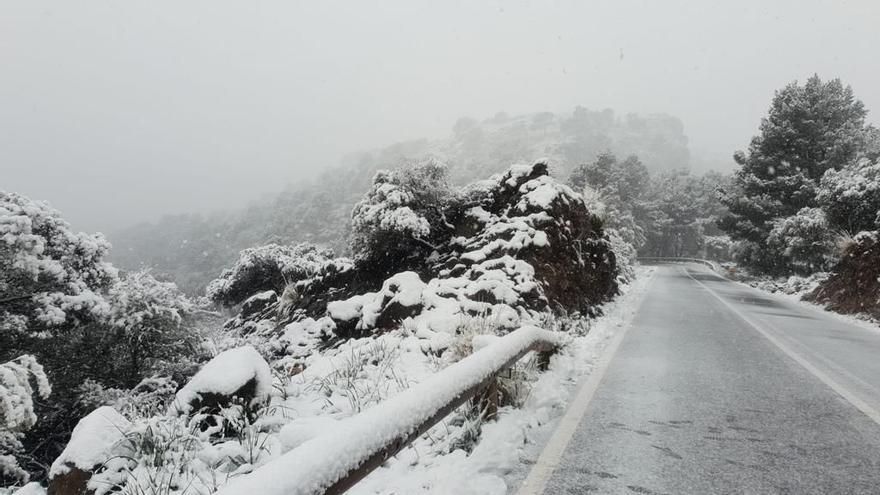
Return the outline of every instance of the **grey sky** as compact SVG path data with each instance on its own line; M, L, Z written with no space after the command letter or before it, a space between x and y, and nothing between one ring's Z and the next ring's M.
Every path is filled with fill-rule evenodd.
M561 1L557 2L383 1L242 2L220 1L78 1L0 0L0 188L51 201L79 228L105 230L168 213L234 207L335 164L343 153L411 138L445 136L458 116L486 117L498 112L570 111L575 105L624 111L672 113L683 120L693 148L724 157L747 145L776 88L818 72L822 77L841 77L874 112L872 122L880 116L880 1L858 1Z

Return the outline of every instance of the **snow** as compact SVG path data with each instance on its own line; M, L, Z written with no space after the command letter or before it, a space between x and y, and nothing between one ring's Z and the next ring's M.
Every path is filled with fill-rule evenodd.
M118 454L114 451L125 441L125 434L132 424L114 409L108 406L102 406L81 419L74 428L70 440L62 453L53 463L50 470L50 477L66 473L73 467L85 470L89 470Z
M330 417L322 416L314 416L316 417L303 418L289 423L283 427L279 433L279 436L283 452L287 452L318 436L323 432L337 428L338 421Z
M256 387L254 401L261 402L268 398L272 390L272 375L271 368L257 351L251 346L245 346L223 351L202 367L200 371L178 392L171 407L172 411L181 414L190 413L193 401L198 400L202 394L209 393L230 396L252 380L256 380Z
M37 418L34 412L33 396L38 393L40 397L47 398L51 392L51 387L42 366L36 360L33 356L23 355L9 362L0 364L0 413L1 427L9 431L21 431L29 429L36 423ZM32 377L36 383L36 391L31 385Z
M25 485L16 491L15 490L14 495L46 495L46 490L38 482L32 482Z
M365 296L361 295L358 295L342 301L333 301L327 304L327 312L329 316L338 321L350 321L359 318L362 313L362 309L364 305Z
M69 224L62 219L59 212L44 202L33 201L19 194L0 191L0 246L11 254L5 259L0 261L0 270L8 273L7 280L17 280L16 284L5 289L23 291L23 295L28 295L34 287L46 289L35 293L33 299L39 306L36 310L37 321L49 325L58 325L68 320L72 311L102 315L109 307L96 290L112 283L118 276L117 270L101 259L110 251L110 244L100 235L91 235L72 231Z
M253 474L233 481L219 492L224 495L310 494L327 487L358 466L373 453L397 439L410 433L442 407L452 401L466 390L482 382L525 348L542 341L560 342L559 335L533 327L524 327L498 340L495 344L480 350L396 396L362 413L341 422L332 430L303 443L298 447L259 469Z

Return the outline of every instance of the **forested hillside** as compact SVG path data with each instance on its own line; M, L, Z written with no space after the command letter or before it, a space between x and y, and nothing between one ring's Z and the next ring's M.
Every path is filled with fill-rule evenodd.
M396 167L431 157L447 165L451 182L460 185L503 171L512 163L529 163L539 158L546 159L554 175L567 178L575 166L591 161L603 152L612 152L621 156L637 155L650 172L688 168L689 153L682 123L677 118L666 115L615 115L612 110L594 111L579 107L569 114L539 113L512 117L502 113L482 121L469 118L458 119L448 139L420 140L399 143L380 149L349 155L337 168L322 173L314 182L292 184L275 198L255 203L240 211L201 215L183 215L167 216L152 224L141 224L111 235L113 262L125 268L153 267L155 275L169 277L190 294L201 294L206 284L234 261L242 249L269 243L287 244L309 242L330 247L338 254L347 254L349 224L352 207L368 189L377 170Z

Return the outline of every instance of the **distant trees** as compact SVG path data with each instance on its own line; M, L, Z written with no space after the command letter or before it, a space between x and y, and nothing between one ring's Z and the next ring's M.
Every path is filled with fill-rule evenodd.
M717 195L717 189L727 181L728 177L716 172L710 172L701 176L692 175L684 171L670 171L652 176L647 192L637 213L637 217L645 233L646 241L640 252L647 256L672 257L705 256L707 249L707 238L712 237L712 254L723 257L724 251L718 247L720 232L715 225L716 218L726 213L726 209L720 202Z
M717 172L695 177L684 171L669 171L652 175L635 155L620 162L611 152L601 153L595 161L577 166L569 179L569 184L578 189L586 188L587 201L605 221L607 227L636 248L642 256L699 256L706 246L706 237L720 234L713 221L726 211L717 198L717 189L728 179ZM725 250L718 248L719 239L713 239L713 253L720 254ZM594 195L598 202L588 200Z
M873 138L873 130L865 124L866 111L862 102L856 99L851 88L843 85L839 79L824 81L814 75L802 85L795 82L776 92L767 115L761 122L760 133L752 139L747 153L737 152L733 157L740 166L731 185L724 190L722 201L730 211L717 224L737 243L737 259L744 265L760 272L779 275L802 271L815 263L794 262L775 249L768 249L771 232L775 229L774 239L779 239L782 231L792 232L793 224L781 220L796 215L803 209L818 207L817 197L821 179L826 172L839 170L862 155ZM795 224L805 226L818 220L816 211L809 210Z
M619 237L637 249L645 242L644 227L635 219L635 212L640 208L642 196L646 191L650 177L647 169L636 156L632 155L621 162L611 152L603 152L594 161L576 166L569 178L569 184L580 192L588 187L587 196L593 194L601 204L588 203L595 209L601 209L593 212L602 217L608 228L613 229Z

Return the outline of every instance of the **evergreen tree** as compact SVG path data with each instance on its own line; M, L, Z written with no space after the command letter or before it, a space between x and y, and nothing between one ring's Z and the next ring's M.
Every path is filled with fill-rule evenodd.
M815 207L818 182L826 171L839 169L857 158L865 147L870 129L865 126L866 111L862 102L856 99L851 88L843 85L839 79L824 82L815 74L804 85L793 82L775 94L767 116L761 121L760 134L752 139L747 153L737 152L733 157L741 167L736 174L732 185L723 191L722 201L730 211L718 224L738 245L737 258L740 263L762 272L777 275L790 273L791 265L781 261L775 251L767 249L767 239L777 220L792 216L805 207Z

